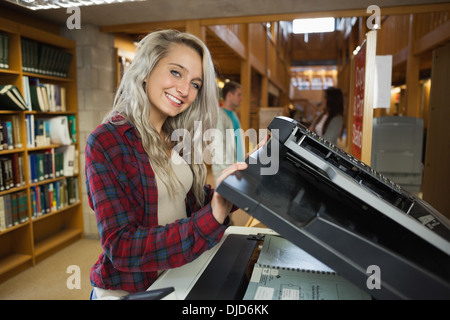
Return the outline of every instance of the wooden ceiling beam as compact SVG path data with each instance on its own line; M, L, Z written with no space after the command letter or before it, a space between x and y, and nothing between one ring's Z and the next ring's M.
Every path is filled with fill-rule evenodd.
M201 26L206 26L232 24L255 23L262 23L272 21L290 21L301 18L330 17L357 17L368 16L366 7L359 9L341 10L306 12L250 16L234 17L226 17L207 19L199 19ZM160 29L175 28L173 29L185 28L187 19L181 20L141 23L104 26L100 26L100 31L107 33L145 33L156 29ZM442 4L416 5L410 6L381 7L382 16L419 13L445 11L450 11L450 3L444 3Z
M120 25L100 26L99 28L101 32L108 33L128 33L132 34L147 33L154 30L161 29L184 29L186 26L186 20L175 20L177 21L172 21L150 22L144 23L124 24Z

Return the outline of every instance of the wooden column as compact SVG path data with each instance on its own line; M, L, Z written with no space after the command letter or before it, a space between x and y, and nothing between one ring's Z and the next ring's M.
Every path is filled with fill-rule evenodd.
M420 86L419 82L420 64L420 57L414 54L414 46L416 39L416 18L415 14L411 14L410 18L408 40L408 51L406 73L406 109L403 115L420 118Z
M445 45L447 46L436 49L433 54L431 84L429 118L427 134L425 163L422 187L423 195L423 199L439 211L450 219L450 202L448 198L450 191L450 134L448 134L448 128L450 120L450 109L448 103L448 95L450 91L450 59L450 44Z
M347 134L347 147L345 151L352 154L352 143L353 121L353 113L355 97L354 98L355 73L355 59L353 53L349 53L351 54L350 64L349 81L348 105L347 118L346 122Z
M190 33L198 37L203 41L207 40L206 39L206 32L205 27L202 27L200 23L200 20L186 20L186 32Z
M371 159L372 141L373 119L373 111L375 80L374 76L376 65L375 67L376 48L377 34L375 29L367 33L366 40L367 40L366 47L366 61L365 78L364 101L363 130L362 141L361 160L370 166Z
M267 108L268 106L268 79L267 75L263 75L261 79L261 103L260 107L263 108Z
M250 112L251 90L251 66L249 57L250 49L249 51L248 30L248 23L243 25L244 32L243 30L244 37L241 41L246 49L245 52L246 58L241 60L240 77L240 81L242 88L243 99L240 106L240 120L242 128L245 131L250 128Z
M367 32L369 31L367 27L366 20L367 22L367 17L359 17L358 21L359 25L358 43L362 43L366 37Z
M352 154L365 163L370 165L372 144L373 111L374 95L374 90L375 86L374 81L376 49L377 34L375 29L367 33L365 43L361 43L361 48L356 56L352 60L352 66L354 69L350 71L355 73L352 79L352 96L349 101L352 101L352 129L351 133L352 149Z

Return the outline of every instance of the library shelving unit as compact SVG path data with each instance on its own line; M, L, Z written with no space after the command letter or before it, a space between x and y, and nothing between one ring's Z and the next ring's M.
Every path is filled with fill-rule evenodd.
M7 119L13 119L18 125L17 129L20 142L11 149L7 148L0 151L0 158L22 158L22 181L0 192L0 197L14 197L18 194L22 195L22 201L26 201L25 215L15 224L0 231L0 283L6 280L41 261L59 250L83 237L83 220L81 200L80 167L79 161L75 161L75 169L71 176L61 175L51 175L37 182L32 180L31 171L30 155L41 153L52 153L64 146L57 144L52 144L36 146L29 143L27 133L27 126L31 115L36 119L44 118L48 119L64 116L75 118L76 128L70 144L74 150L79 151L76 69L76 46L73 40L20 23L0 18L0 33L7 36L7 45L8 67L0 68L0 85L14 84L25 97L26 86L23 77L37 79L42 83L64 87L66 98L65 111L38 111L34 110L16 111L9 111L0 109L0 120ZM46 45L66 53L70 53L72 57L66 76L57 76L28 70L23 59L27 53L22 39L30 39L37 43ZM56 192L53 187L70 184L75 188L76 196L69 201L67 195L61 197L61 203L55 204L55 196L53 196L53 206L48 213L35 214L35 202L36 190L46 190L41 192L48 193L51 184L52 192ZM61 192L65 189L60 188Z

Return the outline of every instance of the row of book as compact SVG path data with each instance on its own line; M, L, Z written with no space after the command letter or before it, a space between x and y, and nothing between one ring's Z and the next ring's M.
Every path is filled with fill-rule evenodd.
M4 195L0 196L0 232L6 229L25 222L29 220L28 211L28 202L26 189L18 192Z
M28 148L47 146L51 144L66 145L77 142L77 128L76 117L75 115L59 116L48 118L38 117L32 114L25 115L27 146Z
M28 38L21 38L22 66L23 71L26 72L41 74L58 77L67 77L68 72L73 58L71 53L67 52L60 48L42 43ZM0 69L9 69L9 38L8 34L4 32L0 32Z
M65 111L67 110L66 101L66 90L64 86L48 83L42 83L38 78L30 78L27 76L23 76L24 95L23 96L16 86L11 84L4 85L0 85L0 110L25 111L58 112Z
M23 146L21 137L20 122L19 124L20 118L15 116L4 115L0 117L0 150L12 150L18 148L22 148Z
M8 69L9 67L9 38L7 33L1 32L0 33L0 68L3 69Z
M74 177L68 177L68 178L46 184L35 186L30 189L31 204L32 210L32 218L36 218L55 211L60 210L69 205L71 205L80 201L78 179Z
M47 118L37 117L33 114L28 114L25 116L26 130L26 142L28 148L41 147L53 144L62 145L68 145L77 142L77 128L76 115L58 116ZM0 150L11 150L23 147L21 132L20 118L16 115L0 115Z
M80 201L78 179L69 177L65 179L32 187L30 191L31 217L34 219L55 211L60 210L68 206L76 203ZM12 227L29 221L28 208L28 198L26 189L17 192L3 195L0 196L0 232Z
M28 153L28 182L31 184L61 177L70 177L78 174L79 153L73 145L53 149L49 149L43 151ZM11 153L0 157L0 191L10 190L12 188L25 186L24 161L24 157L22 153Z
M64 176L68 177L78 174L78 160L79 154L74 145L70 145L54 149L30 153L28 154L29 166L29 183L35 183Z
M33 73L41 74L58 77L67 77L67 76L72 59L72 54L65 51L59 48L42 43L31 39L21 38L22 66L23 71Z
M24 99L28 110L32 110L46 112L53 112L66 111L66 90L64 86L48 83L42 82L37 78L23 76L24 95Z

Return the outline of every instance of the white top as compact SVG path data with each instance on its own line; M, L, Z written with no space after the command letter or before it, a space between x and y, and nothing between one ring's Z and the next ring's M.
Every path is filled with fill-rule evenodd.
M315 129L316 133L320 136L323 137L324 133L323 131L323 127L328 117L327 115L323 115L319 122L316 124Z
M190 167L182 157L176 152L172 152L171 163L173 169L177 177L183 185L183 191L176 194L171 197L165 185L157 174L155 174L158 193L158 225L164 225L172 223L179 219L183 219L187 217L186 212L185 201L186 195L192 187L193 181L193 175Z

